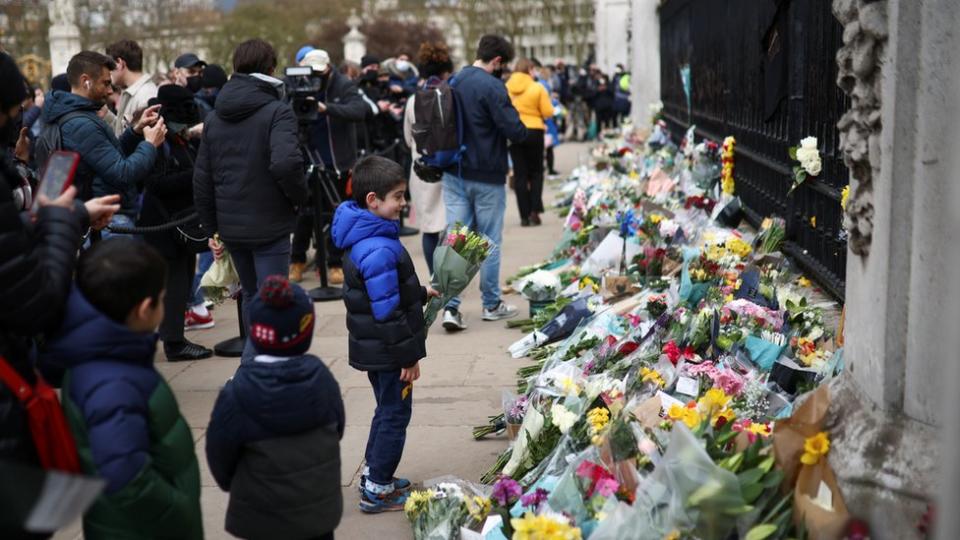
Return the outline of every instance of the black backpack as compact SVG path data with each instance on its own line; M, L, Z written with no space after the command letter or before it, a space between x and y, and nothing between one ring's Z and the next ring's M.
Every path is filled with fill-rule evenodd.
M90 115L84 111L72 111L60 117L53 123L46 123L41 129L40 133L33 144L35 155L35 159L39 172L38 176L42 178L48 159L55 151L63 149L61 128L63 124L72 119ZM92 197L92 186L89 178L80 174L85 169L81 166L77 170L74 183L78 191L78 199L87 200Z
M441 181L443 170L459 163L466 148L463 144L463 130L461 113L454 90L456 82L454 77L449 83L443 81L435 87L426 87L417 91L414 103L414 122L412 128L412 135L421 158L414 165L415 173L426 182L432 183Z

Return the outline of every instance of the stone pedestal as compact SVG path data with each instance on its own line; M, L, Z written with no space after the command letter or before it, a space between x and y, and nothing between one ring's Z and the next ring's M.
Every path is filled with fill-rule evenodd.
M359 27L362 23L362 19L353 11L347 21L350 30L342 39L344 46L344 60L360 64L362 58L366 53L366 45L367 37L359 31Z
M596 36L596 43L595 47L596 57L595 62L604 73L613 73L615 67L618 63L628 67L630 63L631 45L630 35L631 15L631 0L598 0L596 3L594 24Z
M647 125L649 117L649 105L660 100L660 43L659 4L658 0L631 0L631 59L629 67L632 73L631 101L632 105L631 114L635 125L640 126Z
M70 59L81 50L80 32L78 27L74 24L57 24L49 26L48 38L50 46L51 70L54 75L65 73Z
M949 219L955 206L947 193L952 171L946 166L957 144L946 135L954 120L946 112L952 104L948 91L958 49L953 31L960 17L960 6L954 0L834 0L834 11L844 27L844 47L837 56L841 63L840 86L851 94L854 109L863 112L840 122L846 163L853 173L847 223L864 232L851 240L846 279L846 373L833 384L831 460L852 514L870 522L873 538L916 538L916 525L939 486L939 427L953 415L944 413L943 397L957 392L955 379L949 379L957 353L957 329L945 330L945 315L955 299L956 274L950 262L956 244Z

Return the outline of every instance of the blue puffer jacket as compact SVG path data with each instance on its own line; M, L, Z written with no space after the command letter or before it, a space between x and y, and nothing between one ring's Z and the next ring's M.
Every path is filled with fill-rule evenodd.
M199 501L200 481L192 434L178 407L172 391L153 365L157 336L152 333L136 333L98 312L75 287L69 297L66 317L59 331L50 336L40 362L59 361L67 366L62 395L63 408L76 442L83 472L106 480L106 488L83 518L86 539L126 539L155 538L200 539L203 535Z
M51 124L65 114L76 111L83 112L83 116L69 119L61 125L62 149L78 152L82 159L78 170L77 179L92 179L92 197L114 194L121 194L121 213L134 217L137 213L138 186L152 170L157 154L156 148L128 128L118 140L112 129L96 114L101 107L84 97L62 91L54 91L46 95L42 116L46 123Z
M520 142L527 138L528 133L510 99L504 83L480 68L467 66L456 75L452 83L460 110L459 116L463 124L463 143L466 148L460 164L450 168L446 171L468 180L501 185L505 184L508 170L507 141Z
M285 358L262 356L241 365L231 380L227 381L215 404L206 436L206 453L211 472L220 487L231 493L226 520L226 531L241 538L303 538L318 537L335 529L342 513L339 441L344 432L345 414L339 386L331 373L319 358L310 355Z
M334 217L331 232L334 243L345 251L343 296L347 311L347 326L349 333L349 361L352 366L363 371L384 371L410 367L426 356L423 306L426 300L426 289L420 285L412 260L398 238L399 222L384 219L359 206L352 200L339 205Z

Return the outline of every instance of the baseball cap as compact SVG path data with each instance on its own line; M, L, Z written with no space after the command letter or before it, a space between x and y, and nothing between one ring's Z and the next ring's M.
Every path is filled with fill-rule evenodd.
M185 53L178 57L175 61L174 67L179 68L187 68L199 65L202 66L206 66L206 62L202 61L196 54L192 53Z
M306 54L301 61L299 65L308 65L317 71L326 71L326 70L330 63L330 58L327 52L321 49L314 49Z
M305 45L299 49L295 56L295 61L299 64L303 59L306 54L316 49L310 45Z

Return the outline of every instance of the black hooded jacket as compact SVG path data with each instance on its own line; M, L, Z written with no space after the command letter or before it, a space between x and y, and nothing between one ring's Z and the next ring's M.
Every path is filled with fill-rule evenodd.
M292 233L296 217L296 207L305 203L308 194L302 155L299 147L296 120L291 107L280 100L280 93L271 83L247 74L234 74L218 95L215 112L206 119L193 179L196 209L206 230L218 232L224 242L252 246L266 244Z

